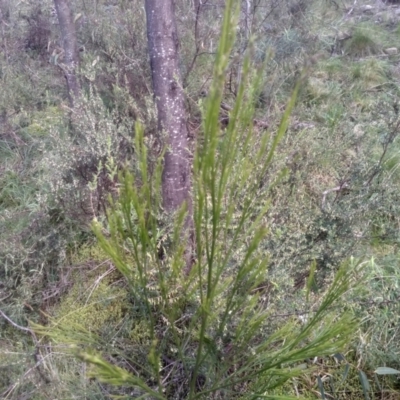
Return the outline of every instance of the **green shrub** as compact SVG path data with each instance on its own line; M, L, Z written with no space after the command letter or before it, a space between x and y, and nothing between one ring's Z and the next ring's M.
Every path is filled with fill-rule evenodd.
M222 96L228 55L232 48L234 19L231 15L232 2L228 2L214 73L214 81L204 108L203 140L196 152L193 169L194 216L196 235L196 262L188 275L184 271L184 243L181 234L186 212L184 206L167 226L159 211L160 203L161 162L154 170L153 178L149 180L147 152L141 127L136 125L135 150L140 167L136 175L128 172L120 176L120 197L109 212L107 225L95 223L94 228L101 246L126 280L131 294L132 310L129 316L135 320L128 336L134 335L141 348L114 347L113 353L91 334L82 329L75 333L61 320L49 328L36 328L39 332L48 334L53 340L78 344L77 355L92 366L91 375L101 381L130 388L130 395L163 399L172 398L207 398L211 396L235 398L273 397L282 385L302 371L296 365L309 358L335 352L346 344L357 326L349 315L337 316L329 310L348 288L357 267L350 263L340 269L329 290L319 300L319 306L309 318L301 320L293 319L278 329L270 322L270 309L265 307L262 298L268 276L268 265L262 244L266 239L268 223L266 218L270 191L278 177L268 175L274 153L287 128L289 116L295 103L295 93L291 98L276 135L256 134L251 127L260 76L251 72L249 58L244 62L243 81L225 133L221 137L218 111ZM254 199L264 196L262 204L255 204ZM312 286L313 274L311 270L308 287ZM302 301L309 302L309 293Z

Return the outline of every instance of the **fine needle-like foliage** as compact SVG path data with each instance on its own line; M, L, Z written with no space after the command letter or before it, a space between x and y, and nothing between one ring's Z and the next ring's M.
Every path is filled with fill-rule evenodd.
M277 330L271 328L269 309L262 299L262 290L268 278L268 261L263 247L268 229L268 221L265 217L269 204L269 192L280 178L269 173L274 153L288 126L288 120L296 100L297 86L291 97L276 132L261 132L253 127L255 98L262 78L261 72L254 72L248 56L244 62L241 84L226 128L221 127L219 113L229 56L233 47L238 10L237 2L228 0L214 70L213 83L203 109L203 136L195 152L193 167L193 197L196 244L193 267L188 276L185 272L184 249L185 243L181 234L187 212L184 206L168 224L161 218L160 195L162 165L160 161L150 172L143 131L140 125L136 125L135 152L138 161L137 170L120 175L120 197L110 210L106 228L96 221L94 229L100 244L127 282L131 295L129 311L141 327L140 357L125 354L123 367L96 341L90 347L90 340L81 340L81 346L74 347L78 356L92 366L91 375L104 382L130 388L130 398L155 399L231 399L290 398L279 394L279 389L291 378L302 373L301 365L310 358L336 353L348 343L357 326L350 316L332 314L332 306L349 288L358 263L350 262L342 267L322 300L317 311L306 320L291 320ZM61 322L46 329L36 329L59 340L69 341Z

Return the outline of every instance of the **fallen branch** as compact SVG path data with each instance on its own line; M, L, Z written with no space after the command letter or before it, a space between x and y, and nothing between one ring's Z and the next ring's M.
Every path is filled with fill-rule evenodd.
M39 375L47 385L50 381L40 367L43 362L44 358L40 353L38 345L38 341L35 334L33 330L29 328L21 326L16 323L10 318L0 309L0 315L8 322L14 327L22 331L30 333L35 344L35 351L33 357L35 361L35 365L29 370L24 374L24 378L31 370L35 369L38 371ZM11 393L19 383L18 381L17 383L6 390L2 395Z
M343 190L349 188L349 184L347 182L343 182L342 184L336 187L329 189L328 189L323 192L322 203L321 208L324 209L326 198L326 197L329 193L336 192L337 194L341 192Z
M24 331L31 333L33 336L34 334L34 333L31 329L21 326L17 324L13 321L1 310L0 311L0 315L5 319L13 326L18 329Z

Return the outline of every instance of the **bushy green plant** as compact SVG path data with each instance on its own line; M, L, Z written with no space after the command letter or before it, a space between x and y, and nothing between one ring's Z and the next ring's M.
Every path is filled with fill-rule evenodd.
M235 19L232 13L233 2L228 1L214 72L214 80L204 109L203 140L196 151L193 168L193 193L196 240L195 262L190 272L185 274L183 254L185 250L181 234L186 212L185 206L163 228L160 218L160 198L161 163L149 174L147 152L140 125L136 126L135 149L139 165L136 175L128 172L121 176L120 199L113 206L106 226L96 223L94 227L101 245L125 279L131 294L131 314L137 318L135 331L142 337L141 346L129 356L126 348L114 349L119 356L109 363L110 351L82 329L75 334L60 321L51 329L37 328L39 332L49 334L53 339L84 345L76 348L77 355L92 367L91 375L106 383L130 387L130 396L165 399L180 398L276 398L275 390L301 371L295 364L309 358L335 352L346 344L357 326L349 315L333 315L329 309L345 292L351 283L355 265L348 264L341 269L313 315L301 322L294 319L277 329L271 325L269 309L262 302L262 294L268 278L268 262L261 244L267 236L268 222L265 215L269 205L268 194L280 176L269 176L273 155L287 128L289 117L295 102L295 93L291 98L275 136L252 130L254 106L260 75L252 73L249 57L245 61L242 84L224 136L220 134L219 111L229 54L232 48ZM129 359L128 363L118 363L118 357ZM89 350L92 343L102 354ZM260 195L266 196L260 205Z

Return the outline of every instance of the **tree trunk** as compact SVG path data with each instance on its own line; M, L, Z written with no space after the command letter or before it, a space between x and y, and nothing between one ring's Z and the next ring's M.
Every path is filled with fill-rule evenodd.
M165 142L167 149L165 155L162 182L163 205L166 212L171 214L177 211L186 201L188 212L186 220L184 236L189 240L186 253L186 266L188 271L191 265L193 242L193 219L191 193L191 176L190 153L188 147L188 138L186 124L186 116L180 71L178 63L178 41L173 0L145 0L145 6L147 23L148 48L150 59L154 94L158 115L158 127L161 135L165 137Z
M78 97L80 89L78 79L77 80L76 72L79 62L76 32L71 8L70 4L70 0L54 0L55 6L60 27L63 44L64 56L64 64L60 66L63 68L64 73L67 83L67 87L70 105L72 109L74 103L74 99Z

